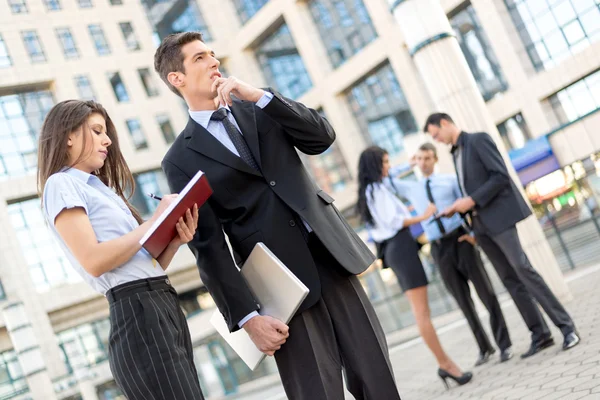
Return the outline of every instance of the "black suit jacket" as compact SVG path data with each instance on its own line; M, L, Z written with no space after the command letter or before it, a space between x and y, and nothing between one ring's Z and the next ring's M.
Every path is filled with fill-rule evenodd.
M474 208L483 227L475 225L475 231L479 230L492 235L498 234L514 226L518 222L531 215L531 211L514 182L510 177L505 162L492 138L486 133L470 133L462 132L456 144L452 150L455 168L462 168L464 184L466 192L462 194L471 197L476 204ZM460 147L462 154L462 166L456 164L456 147Z
M231 110L254 156L261 168L262 174L251 168L239 157L233 154L205 129L190 118L187 125L165 156L162 165L173 193L179 193L199 169L205 173L214 192L206 204L200 208L198 228L189 246L196 258L200 275L232 331L237 329L237 322L258 308L253 296L239 272L226 244L225 231L238 261L245 260L257 242L263 242L311 290L299 312L315 304L321 295L319 275L306 242L296 224L294 212L305 220L330 252L349 274L361 274L374 260L374 256L345 220L333 204L334 199L318 187L302 164L296 149L308 154L320 154L332 144L336 135L329 123L315 111L273 92L275 96L263 110L251 102L234 101Z

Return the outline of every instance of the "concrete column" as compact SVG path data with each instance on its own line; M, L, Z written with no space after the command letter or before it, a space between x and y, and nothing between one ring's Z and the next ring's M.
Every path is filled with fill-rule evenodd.
M93 382L89 380L84 380L79 382L79 386L80 394L83 400L98 400L99 398L97 394L96 388Z
M459 126L468 132L484 131L490 134L498 146L505 159L510 172L516 183L518 180L496 128L482 98L439 0L397 0L393 6L393 14L403 33L409 51L431 97L436 109L431 111L441 111L450 114ZM533 265L540 273L557 296L563 299L570 299L571 295L550 247L536 218L532 216L518 225L522 243Z

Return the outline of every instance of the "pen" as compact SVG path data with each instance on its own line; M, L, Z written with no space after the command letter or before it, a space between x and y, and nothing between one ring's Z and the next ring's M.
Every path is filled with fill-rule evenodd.
M153 194L154 193L148 193L148 195L149 197L157 200L160 201L162 200L162 198Z

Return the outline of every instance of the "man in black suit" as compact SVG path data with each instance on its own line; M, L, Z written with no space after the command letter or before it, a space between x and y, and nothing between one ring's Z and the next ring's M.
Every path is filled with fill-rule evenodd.
M335 132L326 120L316 112L273 91L255 88L233 77L223 78L219 72L219 62L196 31L167 36L155 53L155 68L170 89L184 98L189 108L190 120L164 158L162 165L172 191L179 192L199 169L205 173L214 192L208 202L200 208L197 233L189 245L196 258L201 277L232 331L243 327L260 350L275 357L285 390L290 399L343 399L342 366L346 373L348 388L357 399L399 399L390 363L385 337L373 308L355 275L361 273L374 261L374 257L333 204L334 200L315 184L301 162L296 149L307 154L320 154L334 142ZM310 289L310 293L288 326L272 317L257 315L258 306L239 272L226 244L226 233L238 263L246 259L257 242L262 242Z
M577 345L580 340L573 322L570 316L539 274L532 266L521 245L516 226L517 223L532 214L530 209L510 177L505 163L492 138L486 133L475 133L469 134L460 130L449 115L441 113L429 115L424 128L436 141L453 145L452 153L459 184L463 197L459 199L451 206L442 212L443 215L451 215L455 213L470 214L477 241L490 260L515 303L532 334L532 343L530 349L520 357L527 358L555 343L537 305L536 300L564 336L563 349L567 350Z

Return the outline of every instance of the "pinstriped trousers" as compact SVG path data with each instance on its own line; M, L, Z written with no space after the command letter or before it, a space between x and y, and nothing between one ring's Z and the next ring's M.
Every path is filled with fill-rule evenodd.
M196 369L194 365L192 343L186 319L179 305L177 294L165 277L140 280L121 285L109 291L111 333L109 337L109 358L110 368L117 384L129 400L204 400L201 390ZM113 297L110 292L115 292Z

